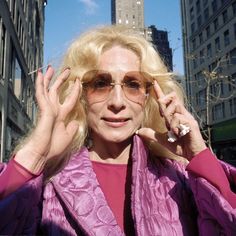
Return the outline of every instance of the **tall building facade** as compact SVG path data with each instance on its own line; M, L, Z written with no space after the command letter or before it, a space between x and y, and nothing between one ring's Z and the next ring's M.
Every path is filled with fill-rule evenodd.
M145 27L144 20L144 0L111 0L111 18L112 24L125 25L128 27L138 30L142 34L143 34L145 38L151 42L159 53L169 70L173 70L172 55L172 51L169 45L168 37L168 33L162 30L158 30L154 25L148 26L150 27Z
M182 26L183 32L184 54L185 70L187 83L186 84L188 98L202 125L202 129L218 156L227 160L236 160L236 0L181 0Z
M44 19L44 9L47 2L46 0L25 0L21 1L17 0L1 0L0 3L0 132L1 138L0 147L1 161L8 159L12 149L18 138L25 134L31 127L34 122L36 105L34 94L35 94L34 85L36 77L36 73L30 73L43 65L43 58Z
M112 15L111 13L112 20L112 24L124 24L132 28L140 29L140 30L144 29L144 4L143 0L133 0L129 1L121 0L112 0L111 5L112 10L111 8Z

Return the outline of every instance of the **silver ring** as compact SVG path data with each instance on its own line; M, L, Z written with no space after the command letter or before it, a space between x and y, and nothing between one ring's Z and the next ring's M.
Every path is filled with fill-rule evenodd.
M180 129L180 132L179 136L182 137L186 135L186 134L190 132L190 127L183 124L180 124L178 128ZM177 141L177 137L176 136L173 132L174 131L168 131L167 136L168 134L168 142L174 143L173 142Z
M190 132L190 127L187 126L183 124L179 124L180 133L180 137L184 136L188 133Z

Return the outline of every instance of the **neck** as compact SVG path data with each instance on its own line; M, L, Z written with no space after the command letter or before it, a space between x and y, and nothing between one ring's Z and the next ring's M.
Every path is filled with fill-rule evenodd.
M93 146L90 150L90 158L91 160L105 163L122 164L127 164L129 159L130 152L131 146L131 142L132 141L129 140L119 143L106 142L106 141L101 142L97 143L97 142L93 144Z

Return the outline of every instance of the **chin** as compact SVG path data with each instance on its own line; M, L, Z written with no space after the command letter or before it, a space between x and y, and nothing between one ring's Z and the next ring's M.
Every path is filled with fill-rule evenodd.
M108 142L117 143L126 142L124 141L129 141L135 132L131 132L129 135L127 132L123 131L124 132L111 132L113 133L108 132L104 135L100 135L100 139L101 138L107 141Z

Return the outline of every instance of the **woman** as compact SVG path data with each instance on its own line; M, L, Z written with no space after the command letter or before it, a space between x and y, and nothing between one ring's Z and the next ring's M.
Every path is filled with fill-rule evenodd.
M229 186L235 184L236 169L218 161L206 147L197 123L191 114L185 109L182 91L169 75L159 56L150 44L133 31L114 26L100 28L84 34L71 45L66 54L61 71L54 83L49 85L55 72L50 65L45 74L39 71L36 83L36 96L39 108L38 122L35 129L18 147L8 165L2 165L0 215L0 234L6 234L84 235L220 235L232 235L236 230L236 205L235 196Z

